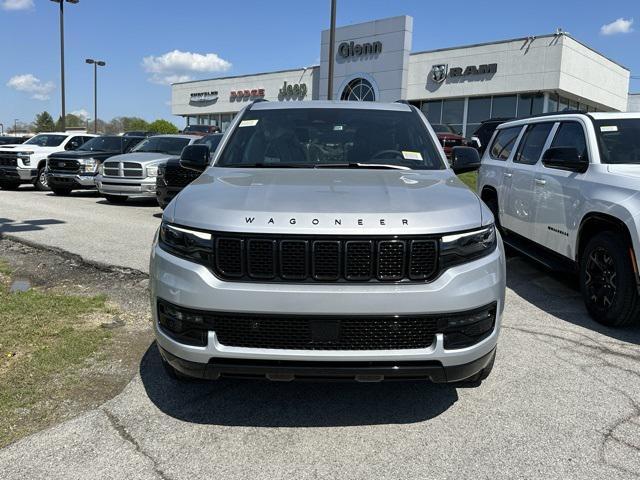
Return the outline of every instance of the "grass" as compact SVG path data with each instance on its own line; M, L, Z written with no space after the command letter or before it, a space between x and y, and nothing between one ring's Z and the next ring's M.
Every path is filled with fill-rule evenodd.
M476 191L477 179L477 172L473 171L475 172L469 172L458 175L458 178L468 186L471 190Z
M78 380L76 373L89 357L96 353L109 337L110 332L86 320L89 316L108 311L104 296L85 297L57 294L35 290L19 293L10 293L7 282L0 282L0 447L20 437L22 432L30 429L34 421L46 421L47 412L43 405L68 391ZM0 270L5 278L9 269L5 262L0 261Z

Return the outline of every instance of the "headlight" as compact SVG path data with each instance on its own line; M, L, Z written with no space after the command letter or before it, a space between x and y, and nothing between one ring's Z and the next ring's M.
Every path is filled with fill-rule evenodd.
M21 160L22 161L24 165L30 165L30 156L26 153L21 153L17 155L17 158Z
M157 174L158 177L163 177L165 172L165 167L166 166L162 165L158 167Z
M211 264L213 255L213 239L210 233L203 232L180 227L163 222L160 228L159 244L161 248L175 255L198 263Z
M147 176L152 177L154 177L158 175L158 166L150 166L146 168Z
M97 170L97 172L99 175L103 175L104 169L103 164L99 165L99 166Z
M467 262L487 255L495 250L497 243L496 233L494 225L480 229L462 233L443 236L440 241L440 263L442 269Z
M83 164L84 172L90 173L94 173L96 170L97 166L97 162L94 158L84 159Z

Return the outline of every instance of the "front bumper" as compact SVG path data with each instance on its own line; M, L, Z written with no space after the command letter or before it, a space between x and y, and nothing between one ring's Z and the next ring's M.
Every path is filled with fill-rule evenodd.
M46 177L49 185L53 187L57 186L71 188L95 188L95 175L90 174L82 175L71 173L47 172Z
M101 194L125 196L129 197L152 198L156 198L156 177L138 178L132 179L124 177L105 177L99 174L95 179L96 186Z
M20 182L21 183L30 182L36 179L38 174L37 169L26 168L12 167L0 167L0 181Z
M486 257L448 269L432 283L392 284L282 284L229 282L218 279L207 267L175 257L154 245L151 256L150 274L151 280L151 305L157 342L161 350L183 362L209 365L213 362L228 361L329 362L339 362L356 369L356 362L432 362L437 369L470 365L489 354L496 348L505 296L505 266L503 245L499 240L497 249ZM215 331L208 331L207 346L193 346L177 342L162 331L158 325L157 299L188 308L221 312L312 315L322 316L341 315L402 315L433 314L462 312L484 306L491 302L497 302L495 326L490 335L470 347L448 350L444 348L444 336L439 332L430 347L417 349L383 350L294 350L233 347L221 344L216 337ZM435 372L426 376L436 378Z

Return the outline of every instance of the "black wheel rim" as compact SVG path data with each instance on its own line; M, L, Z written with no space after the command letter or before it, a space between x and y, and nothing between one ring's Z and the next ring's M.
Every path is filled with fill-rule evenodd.
M610 253L603 247L596 247L590 254L587 260L585 271L585 284L587 291L589 301L600 310L609 310L614 304L617 291L617 273L614 260Z

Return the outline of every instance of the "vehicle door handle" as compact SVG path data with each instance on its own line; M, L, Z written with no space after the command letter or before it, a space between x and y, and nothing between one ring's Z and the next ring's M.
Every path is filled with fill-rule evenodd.
M535 183L538 185L544 185L546 184L546 180L540 179L535 179Z
M512 177L512 173L505 172L503 173L504 177L510 178Z

